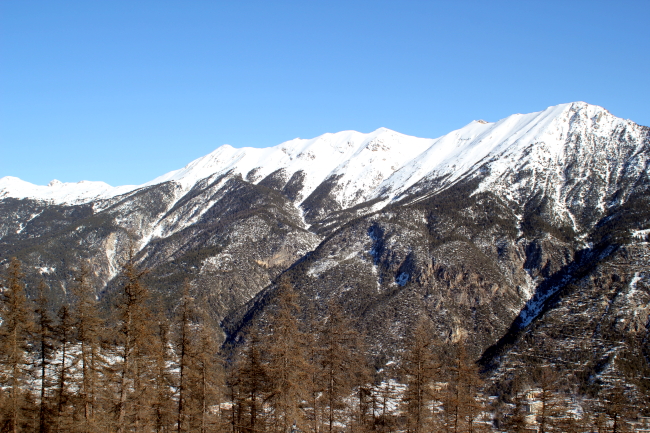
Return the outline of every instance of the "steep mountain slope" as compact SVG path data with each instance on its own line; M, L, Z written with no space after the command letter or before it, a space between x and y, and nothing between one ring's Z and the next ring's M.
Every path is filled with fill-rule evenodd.
M510 367L522 361L516 354L530 349L528 335L548 335L579 309L574 322L591 330L589 312L634 323L608 332L611 341L648 341L647 295L647 262L630 256L646 257L645 237L650 229L649 183L650 129L616 117L602 108L580 102L555 106L538 113L514 115L495 123L477 121L437 139L412 138L383 128L368 134L346 131L306 140L297 139L266 149L222 147L176 171L139 186L111 187L102 183L31 185L14 178L0 178L0 262L17 255L26 265L32 282L42 276L52 284L52 299L64 299L72 268L83 258L91 260L96 287L108 301L115 286L114 278L130 242L142 266L149 268L148 283L172 310L184 279L189 279L231 338L246 324L260 316L272 300L278 275L287 275L299 292L306 311L320 311L330 300L340 303L367 333L377 356L387 361L400 346L405 330L421 315L428 317L439 337L451 340L467 339L472 345L471 353L505 381ZM604 336L601 325L585 345L599 345ZM648 362L647 347L634 354L639 363ZM605 365L603 355L593 356L594 365ZM557 346L558 359L566 357L565 346ZM562 345L559 331L548 344ZM616 302L626 289L635 293ZM625 368L609 362L620 374ZM597 375L609 370L595 368Z

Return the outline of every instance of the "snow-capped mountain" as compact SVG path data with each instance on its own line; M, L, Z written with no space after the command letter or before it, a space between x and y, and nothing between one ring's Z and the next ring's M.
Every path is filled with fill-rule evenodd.
M62 183L55 180L45 187L33 185L13 177L0 178L0 197L28 198L48 201L54 204L78 204L100 199L107 199L146 187L172 181L182 187L182 191L188 191L199 181L206 178L215 178L225 174L239 175L256 184L273 173L287 181L294 176L303 177L300 197L304 199L310 194L325 180L332 177L340 177L340 183L347 186L337 196L337 200L346 207L359 202L359 191L363 191L363 197L367 198L375 191L378 184L430 146L433 140L408 136L383 128L367 134L351 131L322 135L313 139L295 139L270 148L235 148L225 145L177 170L170 172L142 185L113 187L101 182Z
M617 339L641 341L629 356L640 356L648 342L650 230L650 128L616 117L600 107L578 102L555 106L537 113L513 115L494 123L477 121L437 139L416 138L383 128L367 134L347 130L310 139L295 139L267 149L221 147L183 167L142 185L113 187L101 182L59 183L39 187L9 176L0 179L0 264L13 255L23 260L33 282L42 277L51 283L53 300L65 299L71 269L83 259L91 261L98 293L109 300L124 252L135 246L140 264L149 268L148 283L167 305L174 306L182 279L189 278L229 337L235 337L243 325L258 319L272 302L276 279L283 273L294 283L305 306L317 309L336 299L368 333L377 353L388 359L416 317L427 317L439 334L452 340L467 339L498 378L519 361L515 353L530 349L521 337L537 338L571 322L588 330L601 349L585 353L585 380L599 376L587 366L610 366L609 372L618 371L611 356L626 347L612 343ZM609 321L618 324L606 332L597 324ZM559 359L573 345L556 347Z
M477 121L437 139L416 138L383 128L367 134L351 131L322 135L313 139L295 139L270 148L235 148L225 145L177 170L161 176L143 185L112 187L102 182L62 183L54 180L47 186L36 186L12 177L0 178L0 197L30 198L56 204L79 204L114 197L166 182L172 182L180 186L181 194L190 190L198 181L228 174L232 176L239 175L255 185L272 176L276 182L299 181L300 189L295 201L302 204L323 182L332 181L332 198L342 210L379 197L386 203L429 186L427 180L442 179L441 185L448 185L475 172L481 167L489 166L490 174L482 183L480 189L489 189L496 185L504 185L503 193L514 200L522 182L541 182L555 184L556 188L552 195L558 206L570 207L565 182L585 180L591 177L608 181L622 173L617 162L623 161L637 176L647 168L647 156L642 150L645 129L630 121L617 118L602 108L584 103L570 103L552 107L537 113L512 115L495 123ZM625 134L627 142L636 143L636 147L611 147L613 134ZM516 179L522 171L531 172L530 180ZM564 173L563 169L570 163L578 173ZM576 143L583 137L590 137L588 143ZM606 204L601 201L598 205L603 210Z
M47 187L34 185L14 177L0 178L0 194L4 197L29 198L50 201L55 204L72 204L113 197L144 187L171 181L179 183L187 190L199 180L231 171L235 174L246 175L256 183L277 170L283 170L288 178L302 170L306 175L304 190L306 196L327 178L338 175L346 177L344 183L364 190L366 198L377 195L378 190L399 193L428 176L452 175L456 179L489 155L516 154L532 143L545 142L544 150L558 155L572 124L569 120L576 111L594 122L594 116L605 115L607 124L603 130L611 130L612 125L626 123L621 119L617 119L601 108L582 103L574 103L551 107L545 111L526 115L514 115L495 123L474 121L462 128L437 139L422 139L405 135L383 128L368 134L350 131L322 135L313 139L295 139L270 148L235 148L225 145L177 170L161 176L143 185L114 187L102 182L62 183L54 179ZM345 202L346 194L341 194L341 201ZM601 119L595 123L599 128Z

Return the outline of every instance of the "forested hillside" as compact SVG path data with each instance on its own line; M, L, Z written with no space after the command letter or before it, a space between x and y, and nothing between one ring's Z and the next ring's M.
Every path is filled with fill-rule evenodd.
M476 121L436 139L411 137L382 128L367 134L346 131L261 149L222 147L184 167L139 186L111 187L103 183L32 185L15 178L0 178L0 272L2 276L2 401L4 430L107 431L349 431L522 431L524 424L539 431L623 431L649 414L650 385L650 128L616 117L603 108L577 101L529 114L516 114L494 123Z
M360 333L338 303L330 301L319 314L301 309L296 291L284 277L260 326L250 326L241 332L237 341L222 344L202 302L188 283L183 284L182 295L173 312L164 312L143 283L146 273L129 256L122 265L114 304L102 309L89 284L87 268L82 263L70 282L71 300L53 315L41 281L36 299L27 299L21 263L13 259L3 280L0 371L3 382L0 397L2 431L39 432L94 432L98 431L183 432L389 432L465 432L498 431L519 432L533 425L541 431L629 431L644 412L644 401L630 402L627 385L619 381L589 397L577 392L573 378L536 362L518 368L508 368L508 389L494 390L501 382L490 379L469 354L469 339L453 341L432 337L432 322L421 318L410 328L396 357L384 364L370 348L368 336Z

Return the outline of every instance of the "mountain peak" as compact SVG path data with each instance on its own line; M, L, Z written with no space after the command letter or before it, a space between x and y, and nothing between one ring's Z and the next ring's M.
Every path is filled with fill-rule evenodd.
M381 126L368 134L352 130L324 134L311 139L296 138L268 148L236 148L226 144L178 169L158 177L142 185L113 187L102 182L63 183L55 179L46 186L39 186L11 177L0 178L0 196L5 197L30 198L58 203L75 203L91 201L97 198L108 198L144 187L171 181L180 185L182 190L189 190L201 179L228 173L240 175L254 184L280 169L289 177L298 172L305 173L301 196L303 200L325 180L336 177L340 183L338 201L345 206L392 191L393 198L426 177L445 176L451 175L450 180L459 176L485 158L543 140L549 149L560 151L570 128L594 128L596 134L608 134L622 121L601 107L580 101L552 106L540 112L525 114L515 114L493 123L475 119L464 127L436 139L412 137Z

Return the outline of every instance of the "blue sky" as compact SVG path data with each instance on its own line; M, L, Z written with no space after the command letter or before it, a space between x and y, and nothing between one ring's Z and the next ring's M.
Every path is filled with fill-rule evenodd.
M221 145L268 147L296 137L309 138L325 133L349 129L369 132L381 126L419 137L437 137L477 119L494 121L514 113L539 111L551 105L580 100L603 106L615 115L650 126L650 1L392 1L119 1L58 1L0 0L0 177L9 175L42 185L55 178L63 181L102 180L114 185L142 183L204 155Z

